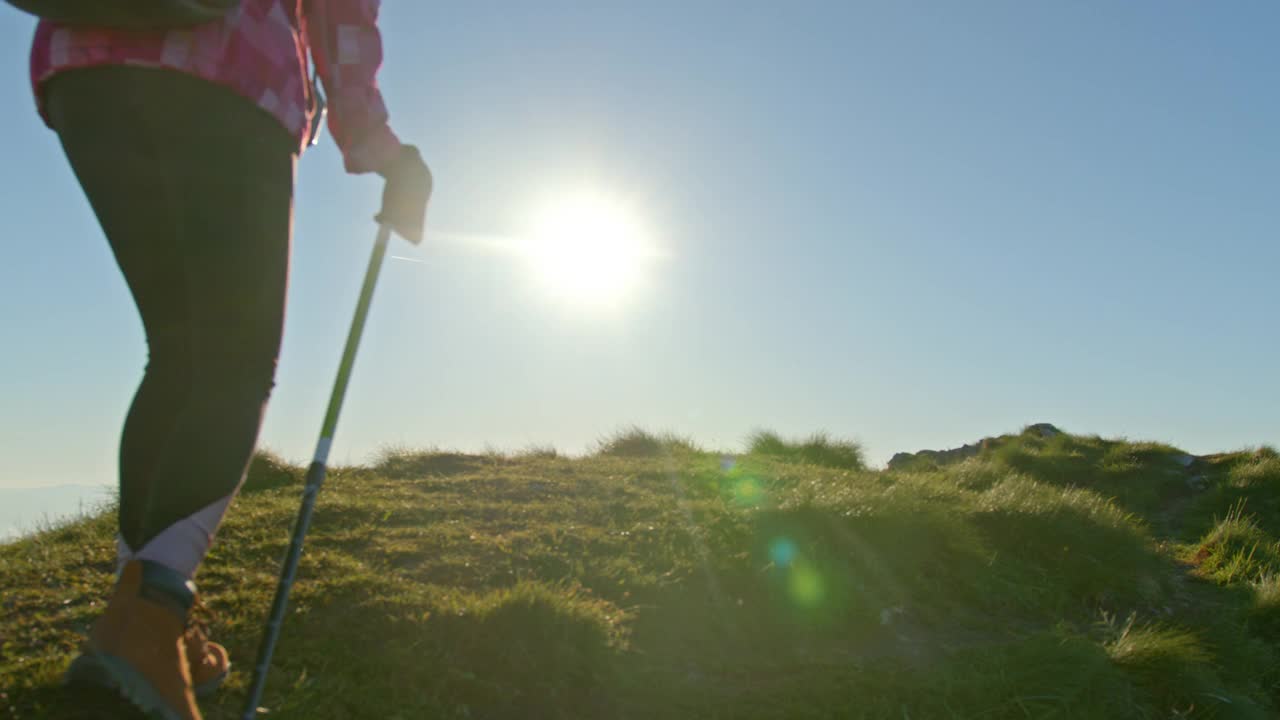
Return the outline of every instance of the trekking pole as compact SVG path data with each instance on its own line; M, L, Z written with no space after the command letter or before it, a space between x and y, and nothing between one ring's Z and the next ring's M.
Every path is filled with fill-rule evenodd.
M327 471L327 462L338 419L377 280L382 266L391 234L391 226L385 223L380 225L377 237L335 382L313 461L308 468L302 502L255 665L253 680L243 712L243 720L254 720L257 715L272 657L283 622L290 591L295 579L304 540L312 518L317 496Z

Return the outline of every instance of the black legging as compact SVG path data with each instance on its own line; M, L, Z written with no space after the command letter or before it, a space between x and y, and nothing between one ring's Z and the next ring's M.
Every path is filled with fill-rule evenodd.
M149 346L149 362L125 423L120 447L120 535L135 552L171 524L237 491L250 460L274 377L282 333L292 228L292 194L296 143L274 119L251 102L219 86L174 72L130 67L107 67L67 72L50 80L45 93L51 122L106 235L139 310Z

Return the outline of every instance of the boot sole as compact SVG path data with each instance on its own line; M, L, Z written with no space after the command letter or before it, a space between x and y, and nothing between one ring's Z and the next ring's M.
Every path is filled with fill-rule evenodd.
M116 690L118 685L110 674L98 663L84 655L75 659L67 673L66 680L67 684L78 687L88 687L107 690ZM193 687L193 692L198 698L206 699L216 693L229 675L229 664L228 670L213 678Z
M182 720L181 716L170 708L146 679L124 660L107 654L95 653L79 655L72 663L65 676L65 683L72 687L90 687L114 690L153 720Z

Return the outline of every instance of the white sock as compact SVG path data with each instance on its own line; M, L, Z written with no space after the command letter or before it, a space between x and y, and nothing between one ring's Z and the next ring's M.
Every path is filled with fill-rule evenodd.
M172 569L191 579L210 548L215 532L235 496L231 494L174 523L152 539L138 552L131 554L130 558L145 559ZM127 550L122 541L120 545Z

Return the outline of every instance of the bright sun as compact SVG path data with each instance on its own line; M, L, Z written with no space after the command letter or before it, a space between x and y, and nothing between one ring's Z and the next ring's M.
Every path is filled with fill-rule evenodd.
M590 192L563 196L543 207L535 217L526 250L540 279L556 294L578 303L606 304L619 300L635 285L650 254L640 225L629 209L614 199Z

